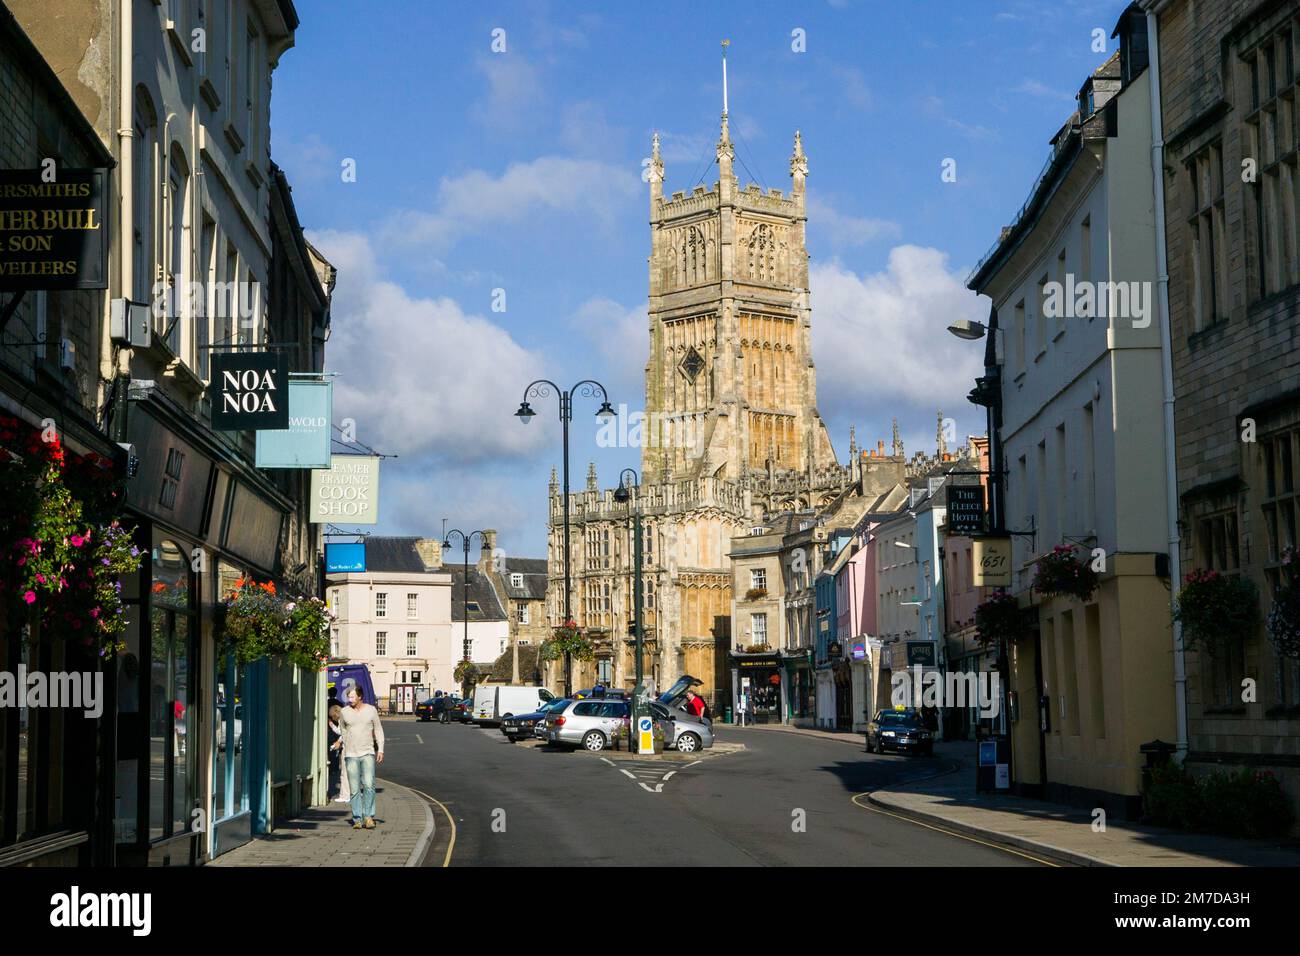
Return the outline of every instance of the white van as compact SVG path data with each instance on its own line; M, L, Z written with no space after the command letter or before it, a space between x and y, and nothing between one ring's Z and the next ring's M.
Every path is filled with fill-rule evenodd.
M498 724L502 718L535 712L544 704L554 699L554 695L544 687L510 685L480 686L475 691L472 714L474 722L480 724Z

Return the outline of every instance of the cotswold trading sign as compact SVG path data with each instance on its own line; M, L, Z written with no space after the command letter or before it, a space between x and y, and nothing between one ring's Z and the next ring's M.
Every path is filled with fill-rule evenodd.
M259 430L256 434L256 467L261 468L294 468L325 469L330 467L331 457L332 399L332 382L294 379L288 382L288 428L284 430Z
M982 533L984 529L985 515L984 489L982 485L953 485L948 488L947 499L947 531L950 536L969 536Z
M108 287L107 257L108 237L104 206L107 177L106 169L71 169L52 166L48 169L0 170L0 291L103 289ZM42 181L52 176L55 182Z
M208 389L211 405L213 430L226 431L253 429L285 430L289 428L288 377L288 361L286 353L214 352L211 358L211 377Z
M315 523L377 524L377 509L380 459L376 457L343 455L332 455L330 469L312 471L310 500L311 506L310 522Z

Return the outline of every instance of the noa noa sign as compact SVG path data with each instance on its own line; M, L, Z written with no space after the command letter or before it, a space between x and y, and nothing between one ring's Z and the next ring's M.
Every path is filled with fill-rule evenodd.
M211 361L211 376L209 387L213 429L225 431L246 430L287 429L289 425L288 382L288 359L285 353L260 353L214 352Z
M330 468L313 470L311 474L310 522L317 523L377 524L380 458L368 456L332 455Z

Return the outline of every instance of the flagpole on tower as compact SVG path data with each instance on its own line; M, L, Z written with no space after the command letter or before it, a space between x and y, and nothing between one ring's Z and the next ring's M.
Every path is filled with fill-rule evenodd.
M722 62L723 116L726 117L728 113L728 100L727 77L726 56L727 48L730 42L729 39L724 39L721 44L722 46Z

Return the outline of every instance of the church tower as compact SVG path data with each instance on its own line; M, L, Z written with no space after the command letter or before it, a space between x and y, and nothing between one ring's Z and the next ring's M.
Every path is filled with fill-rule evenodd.
M667 481L709 476L740 482L748 473L797 473L807 475L836 462L829 436L816 408L816 380L811 351L811 315L805 235L805 183L808 167L800 134L796 131L790 165L793 186L788 195L751 184L741 189L733 170L734 153L725 101L716 155L719 177L712 188L663 195L664 166L655 135L650 169L649 358L646 368L647 437L643 444L642 469L645 481Z

